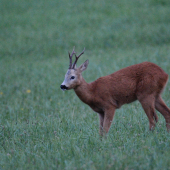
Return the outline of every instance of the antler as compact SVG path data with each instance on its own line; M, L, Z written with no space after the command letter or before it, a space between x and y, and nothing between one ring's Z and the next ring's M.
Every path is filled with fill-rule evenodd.
M75 55L76 58L72 68L73 70L77 62L79 57L83 54L84 54L85 48L84 46L84 50L77 56Z
M75 45L73 49L73 50L70 56L70 52L68 52L69 54L69 58L70 60L69 69L73 68L72 67L72 56L77 53L74 51L75 47Z

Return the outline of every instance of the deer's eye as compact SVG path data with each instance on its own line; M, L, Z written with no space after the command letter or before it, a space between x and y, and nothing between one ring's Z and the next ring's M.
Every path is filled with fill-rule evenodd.
M72 76L71 79L75 79L75 76Z

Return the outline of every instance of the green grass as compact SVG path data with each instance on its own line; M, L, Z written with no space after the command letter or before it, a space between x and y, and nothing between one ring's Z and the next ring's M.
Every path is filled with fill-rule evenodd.
M170 0L121 0L117 1L105 0L91 0L81 1L75 0L71 1L65 0L62 1L52 0L47 1L41 0L0 0L0 47L0 170L11 169L92 169L113 169L117 170L124 169L146 169L157 170L170 168L170 136L166 131L164 118L158 112L159 122L154 132L149 132L149 124L146 115L138 102L127 105L116 111L115 117L107 138L101 141L98 132L98 128L99 124L98 115L87 106L80 101L73 91L62 92L59 87L63 80L69 64L68 53L76 45L76 52L81 52L85 46L86 48L85 54L79 60L79 65L88 58L90 62L88 69L82 74L88 83L102 76L107 75L124 67L145 61L150 61L159 65L170 75ZM162 96L170 108L170 81Z

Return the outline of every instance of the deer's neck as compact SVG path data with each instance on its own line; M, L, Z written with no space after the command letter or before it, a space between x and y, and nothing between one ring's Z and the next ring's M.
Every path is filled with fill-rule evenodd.
M89 105L91 103L92 99L92 89L91 84L87 83L83 78L83 76L80 84L80 85L75 88L74 90L77 95L80 99L81 100L85 103Z

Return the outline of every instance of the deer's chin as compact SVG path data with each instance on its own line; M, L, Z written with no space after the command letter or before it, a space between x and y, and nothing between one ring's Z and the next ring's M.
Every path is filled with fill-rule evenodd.
M64 89L61 90L66 91L73 89L72 87L68 87Z
M65 90L70 90L74 88L69 88L69 87Z

